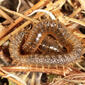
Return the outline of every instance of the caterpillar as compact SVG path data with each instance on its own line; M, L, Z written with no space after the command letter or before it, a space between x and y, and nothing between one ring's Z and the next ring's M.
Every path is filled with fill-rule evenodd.
M14 60L15 60L21 63L22 64L26 65L30 66L28 65L41 66L46 66L50 65L51 66L62 65L70 63L76 60L80 59L82 49L81 42L71 33L66 29L64 28L66 27L59 22L58 24L55 20L43 20L43 21L36 24L33 28L34 28L36 29L32 29L32 30L29 34L29 39L27 39L27 41L23 44L22 44L24 36L27 33L24 31L22 31L13 36L10 40L10 43L9 48L10 54L13 59ZM62 54L63 53L59 54L57 53L53 54L55 53L44 54L33 52L35 53L22 54L20 51L21 45L23 48L26 44L26 46L30 46L30 44L32 48L31 49L33 50L38 48L44 39L44 37L48 35L49 34L53 36L53 37L59 41L59 43L65 47L66 47L67 51L66 52ZM39 38L36 37L39 35L37 34L41 34L41 37ZM37 41L36 40L37 38ZM29 49L28 50L29 52Z
M61 52L65 50L62 50L62 47L61 46L62 46L61 44L59 45L59 42L54 39L52 36L46 36L43 41L43 39L41 45L39 46L38 50L40 50L41 52L43 52L43 53L47 53L47 52ZM29 33L30 31L28 33L26 33L24 38L25 40L24 42L27 42L28 43L28 40L27 39L29 37ZM25 48L24 52L25 51L25 53L29 52L30 50L26 49L25 47L29 48L29 46L25 44L25 47L24 48ZM33 38L33 37L32 37ZM31 50L32 51L32 50Z
M57 30L57 23L53 21L53 22L50 20L49 22L46 19L45 21L39 23L35 26L32 29L30 32L28 36L29 38L27 38L27 40L25 41L24 45L22 46L23 50L24 50L28 52L31 51L31 52L35 52L43 40L48 35L51 35L55 37L55 39L58 39L59 43L62 44L65 47L64 45L67 45L63 43L67 43L60 32L60 33L59 30ZM62 36L62 37L58 37L58 36ZM58 38L59 38L59 39ZM62 40L63 40L63 41ZM61 42L62 41L62 42Z

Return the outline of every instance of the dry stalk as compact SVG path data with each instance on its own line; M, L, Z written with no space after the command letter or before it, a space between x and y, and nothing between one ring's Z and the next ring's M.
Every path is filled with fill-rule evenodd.
M70 82L75 83L85 83L85 73L78 73L80 74L74 73L76 74L72 74L58 80L53 83L52 84L53 85L65 85L65 84L69 82L72 83ZM67 84L67 85L68 85L69 84ZM50 84L50 85L51 85L51 84Z
M44 10L51 11L53 13L55 13L53 14L57 17L62 15L59 15L58 11L56 15L56 11L60 9L64 4L66 0L63 0L63 3L61 0L59 0L54 3L51 3L51 2L47 5L50 5ZM38 15L39 17L44 15L46 13L37 13L35 16L35 18L38 18ZM62 4L60 3L62 2Z
M12 72L42 72L55 74L64 75L64 76L70 74L75 73L79 73L81 72L73 68L67 67L62 68L64 67L59 67L57 66L56 68L52 68L51 69L49 68L48 68L44 67L46 68L42 67L36 67L32 66L34 67L30 66L5 66L7 67L4 66L1 68L9 72L10 72L14 71Z
M71 17L64 16L65 20L74 22L79 24L85 26L85 22L74 18L69 18Z
M76 65L81 69L85 71L85 68L78 63L80 62L76 62Z
M78 9L74 10L74 12L68 17L73 17L77 15L81 10L80 6Z
M31 85L34 85L36 76L36 73L33 73L31 81Z
M5 11L18 16L23 18L32 22L39 22L37 20L33 19L30 18L20 13L13 11L10 10L4 7L0 6L1 9Z
M24 84L20 83L20 81L18 81L15 79L9 76L8 79L12 81L18 85L22 85ZM5 77L7 74L2 71L0 71L0 75L3 77Z
M0 15L2 16L10 22L13 23L14 20L6 13L2 10L0 8Z
M67 0L69 4L73 7L74 7L74 6L71 0Z
M21 4L21 0L18 0L17 12L19 12L19 11Z
M85 38L85 35L77 32L73 32L73 34L81 38Z

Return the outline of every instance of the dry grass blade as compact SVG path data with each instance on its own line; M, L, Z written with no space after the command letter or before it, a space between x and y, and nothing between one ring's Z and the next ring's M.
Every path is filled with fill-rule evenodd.
M70 83L84 83L85 85L85 73L83 73L75 74L77 73L73 74L67 76L63 78L61 78L55 81L55 83L52 83L52 85L66 85L67 82L67 85L68 85L68 81ZM51 85L51 84L50 84L50 85Z
M74 32L74 36L75 35L81 38L85 38L85 35L77 32Z
M23 85L23 83L19 81L14 77L12 76L8 76L7 78L12 81L18 85ZM11 74L7 72L1 68L0 69L0 75L3 77L5 77L9 74ZM15 76L15 75L14 74L14 76Z
M21 4L21 0L18 0L17 12L19 12L19 11Z
M37 20L33 19L30 18L20 13L13 11L10 10L4 7L0 6L1 9L14 15L16 15L25 19L33 22L39 22Z
M6 19L12 23L13 23L14 20L8 15L3 11L0 9L0 15L4 17Z
M64 16L64 17L66 20L74 22L79 24L85 26L85 22L74 18L69 18L71 17Z
M80 6L79 8L74 11L69 17L73 17L77 15L81 10Z

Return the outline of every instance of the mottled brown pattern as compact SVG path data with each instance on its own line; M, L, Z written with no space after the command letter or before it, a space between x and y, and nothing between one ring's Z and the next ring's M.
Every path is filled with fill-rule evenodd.
M36 24L32 29L29 34L27 39L24 44L24 46L22 43L25 35L27 31L23 30L18 33L11 38L10 41L9 49L11 57L13 58L13 60L17 61L21 64L24 64L30 66L28 65L41 66L50 66L48 65L52 66L68 64L75 61L76 60L80 59L82 49L81 42L76 38L78 37L76 37L66 29L63 27L66 27L61 24L56 22L57 21L49 20L43 20L43 21ZM36 53L36 51L38 48L44 51L42 48L39 48L40 44L42 47L42 43L46 36L50 35L54 37L61 45L67 49L67 51L62 53L58 53L60 54L56 53L58 52L54 53L48 52L44 54ZM28 52L29 52L28 54L22 54L20 51L21 46L22 48ZM40 32L41 36L40 38L37 37ZM32 51L34 53L31 53L28 51ZM36 38L38 38L37 40L36 42ZM47 45L49 44L47 41Z

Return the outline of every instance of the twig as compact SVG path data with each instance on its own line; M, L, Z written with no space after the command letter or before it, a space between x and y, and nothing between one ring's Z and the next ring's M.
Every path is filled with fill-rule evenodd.
M77 62L76 61L76 65L80 68L85 71L85 68L82 66Z
M25 76L23 78L24 81L26 81L26 79L30 73L31 72L27 72Z
M9 76L8 79L14 82L19 85L23 85L23 84L12 77ZM1 72L0 70L0 74L3 78L4 77L6 76L8 72L6 74L6 70L4 73L3 71L0 67Z
M73 32L74 35L76 35L81 38L85 38L85 35L77 32Z
M33 65L33 67L29 65L30 66L24 66L26 65L22 66L5 66L7 67L3 66L2 68L7 71L9 72L13 72L11 71L16 72L30 72L28 71L33 72L42 72L51 73L55 74L64 75L65 72L65 75L68 75L76 73L82 73L80 71L74 68L70 68L70 69L69 71L69 67L65 67L65 69L62 68L64 67L57 67L53 68L49 69L51 68L48 68L44 67L46 68L42 67L37 67L37 70L35 65L35 68Z
M19 11L21 4L21 0L18 0L17 12L19 12Z
M80 6L79 8L78 8L75 10L74 11L69 17L73 17L77 15L81 10Z
M85 73L81 72L83 73L78 73L72 74L60 79L61 80L56 81L53 83L52 84L53 85L63 85L67 82L80 83L85 83L84 78L85 80ZM50 85L51 85L51 84L50 84Z
M36 76L36 73L33 73L32 78L30 84L33 85L34 85Z
M0 6L1 9L5 11L18 16L30 21L34 22L38 22L38 21L32 18L32 19L20 13L13 11L10 10L2 6Z
M39 77L37 79L36 77L37 85L41 85L40 84L42 73L37 73L39 74Z
M85 26L85 22L74 18L69 18L71 17L64 16L64 17L66 20L74 22L79 24Z
M67 21L64 17L63 19L64 15L60 10L55 10L54 12L53 10L53 14L58 18L56 19L60 19L58 20L64 24L64 25L68 25L69 24L68 19Z
M56 14L56 17L60 16L58 12L55 12L60 9L66 1L66 0L61 1L63 0L59 0L57 1L53 4L52 4L45 9L43 10L51 11L55 16ZM45 14L46 13L38 13L35 15L35 17L36 19L39 15L39 17ZM49 2L49 4L50 4L50 3Z
M68 71L68 68L67 68L63 70L62 69L64 68L55 68L57 69L53 68L49 69L50 68L44 68L40 67L42 68L39 67L38 69L38 66L36 70L36 67L32 67L28 66L30 67L24 66L9 66L7 67L2 67L3 69L9 72L11 71L12 73L12 71L15 72L31 72L29 71L34 72L43 72L57 74L64 75L63 72L64 70L66 74L70 74L68 73L71 71ZM66 73L66 72L67 72L67 73Z
M6 19L12 23L14 20L8 15L3 11L0 9L0 15L1 15Z
M69 4L73 7L74 7L73 2L72 4L71 0L67 0Z
M27 0L24 0L28 6L28 7L32 7L34 5L31 1Z

